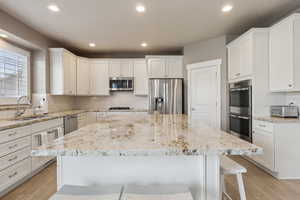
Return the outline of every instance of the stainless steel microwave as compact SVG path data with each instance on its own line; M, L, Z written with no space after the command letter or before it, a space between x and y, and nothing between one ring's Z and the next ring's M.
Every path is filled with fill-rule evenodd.
M112 91L133 91L134 87L134 78L132 77L111 77L109 81L110 89Z

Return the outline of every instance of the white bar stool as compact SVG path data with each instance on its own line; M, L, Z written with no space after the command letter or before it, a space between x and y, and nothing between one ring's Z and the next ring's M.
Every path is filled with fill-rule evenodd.
M225 175L236 175L239 189L240 199L242 200L246 200L246 197L244 185L243 181L242 174L247 172L247 169L241 165L231 159L226 156L222 156L224 157L221 157L221 166L220 170L221 180L220 179L221 184L220 189L221 193L221 197L223 193L224 193L226 197L232 200L230 196L226 193L226 190L224 178Z
M193 198L187 186L183 185L127 185L126 187L125 185L123 192L121 196L121 200L193 200Z
M64 185L59 191L52 196L49 200L89 200L93 199L102 200L119 200L121 195L122 190L122 186L117 185L96 187L82 186Z

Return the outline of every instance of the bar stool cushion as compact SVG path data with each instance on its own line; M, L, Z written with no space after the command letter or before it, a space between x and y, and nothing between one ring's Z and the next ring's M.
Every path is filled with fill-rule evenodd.
M94 199L101 200L119 200L122 189L122 186L118 185L104 186L90 186L82 186L64 185L57 193L52 196L49 200L90 200Z
M123 193L121 197L121 200L193 200L193 198L190 191L187 186L183 185L179 185L175 184L177 185L128 185L124 187L124 189Z
M232 175L242 173L246 173L247 171L247 169L241 165L231 159L226 156L222 156L221 159L221 175L232 174Z

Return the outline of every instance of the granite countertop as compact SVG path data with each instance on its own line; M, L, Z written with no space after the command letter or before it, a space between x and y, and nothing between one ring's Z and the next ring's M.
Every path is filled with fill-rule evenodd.
M92 112L148 112L148 110L146 109L137 109L121 110L111 110L104 108L103 109L99 108L100 109L89 110Z
M8 129L20 127L29 125L40 122L47 121L53 119L59 118L70 115L82 113L87 112L84 110L69 110L71 111L66 111L54 113L50 113L48 114L44 117L27 120L13 120L15 119L0 120L0 131ZM22 116L25 117L27 116Z
M128 115L114 115L108 116L104 119L84 127L65 136L56 140L51 144L43 146L37 149L33 149L32 156L152 156L197 155L209 154L226 155L249 155L262 153L262 149L225 132L208 127L202 123L198 123L194 126L188 125L188 117L185 115L158 115L160 114L151 115L143 113L132 113L129 118Z
M300 123L300 119L298 118L285 118L275 117L268 116L264 117L253 117L254 120L264 121L272 123Z

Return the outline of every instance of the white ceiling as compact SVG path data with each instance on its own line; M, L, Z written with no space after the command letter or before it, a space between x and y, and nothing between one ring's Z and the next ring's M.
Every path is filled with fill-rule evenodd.
M83 51L101 51L105 52L114 51L172 50L176 50L180 49L185 45L197 41L215 37L225 34L241 33L250 27L257 24L262 24L273 17L280 16L291 10L296 9L300 4L299 0L229 0L234 6L233 12L225 14L220 11L223 4L228 2L225 0L0 0L0 9L11 15L45 35L60 42L65 45ZM53 2L60 7L61 12L57 13L50 12L47 8L48 4ZM135 11L135 6L139 3L145 4L147 10L145 14L140 14ZM146 49L142 48L139 43L146 41L149 45ZM94 42L97 46L92 49L88 46L88 42Z

